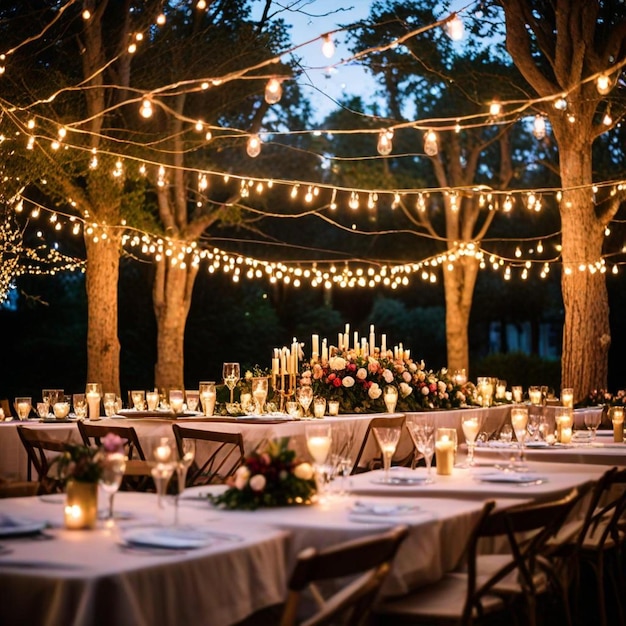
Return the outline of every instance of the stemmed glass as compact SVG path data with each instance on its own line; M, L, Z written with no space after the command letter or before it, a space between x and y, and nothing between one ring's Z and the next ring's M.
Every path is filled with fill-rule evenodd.
M384 473L383 482L388 483L390 482L390 474L391 462L400 438L401 429L398 427L373 427L373 432L382 453Z
M472 467L475 463L474 458L475 445L476 437L480 431L481 423L480 416L467 414L462 416L462 428L468 449L467 464L468 467Z
M536 413L530 413L528 419L527 429L530 436L530 441L538 441L540 434L541 418L542 416Z
M584 423L587 428L591 431L591 442L595 441L596 437L596 432L601 422L602 413L596 410L586 410L584 416Z
M332 441L331 428L330 424L307 424L305 431L307 446L309 452L313 458L318 492L320 495L323 490L324 476L323 478L324 469L323 467L328 457L331 447Z
M304 411L303 417L309 417L309 408L313 399L313 392L312 387L306 385L302 385L298 390L298 400Z
M163 498L166 492L167 486L176 466L176 461L173 449L169 437L161 437L157 446L153 449L151 465L151 474L154 480L157 492L157 500L159 509L164 508L163 502Z
M512 426L519 444L519 460L517 466L518 469L523 470L525 457L524 451L525 441L528 431L527 432L528 416L528 409L525 407L512 407L511 412L511 420Z
M107 452L103 454L102 463L101 462L102 472L99 481L100 486L108 495L109 500L106 521L106 525L112 525L114 521L113 503L115 494L120 488L126 467L127 458L123 451L119 451Z
M228 362L223 364L223 376L224 382L227 387L230 391L230 403L233 404L234 400L234 389L240 379L240 363Z
M177 494L175 500L175 525L178 525L179 505L179 499L185 488L188 469L194 461L196 449L195 439L183 438L180 443L182 449L179 454L179 458L176 466L177 486L178 484Z
M408 429L417 451L423 455L427 470L427 474L426 483L432 483L431 472L431 466L435 448L434 425L431 420L424 416L409 416L406 421Z

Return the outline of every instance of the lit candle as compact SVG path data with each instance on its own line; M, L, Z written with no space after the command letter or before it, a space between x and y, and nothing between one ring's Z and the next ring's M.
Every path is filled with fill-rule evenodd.
M153 411L157 410L159 403L159 396L158 391L146 391L146 397L147 407L149 411Z
M367 341L365 338L361 338L361 350L362 356L367 357L368 355L368 350Z
M566 443L570 443L572 439L572 428L570 427L562 427L560 433L560 442L566 444Z
M89 391L86 395L88 404L89 420L100 420L100 401L101 397L99 393L95 391Z
M312 436L307 439L307 446L310 453L316 463L321 464L325 462L331 445L331 438L327 436Z
M203 390L200 394L200 398L204 413L205 416L212 416L213 414L216 401L216 392L211 390Z
M534 388L530 387L528 393L531 404L536 405L540 405L542 401L542 397L541 390L538 388Z
M322 343L322 347L321 358L323 364L327 363L328 359L328 349L327 340L328 339L324 338Z
M313 334L312 337L312 357L315 361L316 360L318 359L320 355L319 348L319 335L317 334Z
M569 388L563 388L561 394L561 403L563 407L573 408L573 389Z
M353 333L354 339L354 350L357 351L358 351L359 345L359 336L358 331L354 331L354 335Z
M181 413L183 408L183 397L175 396L171 396L170 399L170 406L173 412L176 413Z
M386 334L382 334L381 339L381 356L386 356L387 348L386 341L387 339Z
M69 413L69 403L65 402L58 402L53 405L53 413L57 419L62 419L66 418ZM19 413L19 407L18 410Z
M159 462L163 463L168 462L172 453L172 450L166 438L164 441L162 438L160 445L155 448L154 455L155 459Z
M373 355L375 351L375 339L374 324L370 325L369 334L369 353Z
M436 470L438 475L451 475L452 473L454 462L454 444L447 435L443 435L435 444L436 464Z
M611 407L611 417L613 426L613 430L614 442L623 442L624 438L624 412L622 407Z
M339 332L338 335L338 343L337 347L339 352L342 352L343 350L343 333Z
M85 525L85 516L82 507L78 504L69 504L65 506L64 513L64 517L65 527L68 529L82 529Z
M330 400L328 403L328 412L330 416L337 416L339 413L339 401L335 400Z

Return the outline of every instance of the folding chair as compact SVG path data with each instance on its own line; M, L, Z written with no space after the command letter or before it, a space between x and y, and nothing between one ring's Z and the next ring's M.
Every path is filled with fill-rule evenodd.
M319 551L310 547L300 552L288 583L288 595L279 626L321 626L325 624L341 624L347 626L363 624L381 587L391 568L392 562L400 545L408 533L408 526L399 526L386 532L350 541ZM314 612L303 619L299 615L306 603L308 589L316 605ZM337 582L325 598L319 587L323 584L327 587L329 582Z
M124 447L128 460L121 488L125 490L150 491L154 490L154 484L152 479L150 467L134 427L130 426L116 426L110 425L90 424L83 421L77 421L78 429L85 446L102 446L102 440L107 434L112 433L117 435L124 440Z
M51 438L47 432L18 425L17 430L18 435L26 451L29 463L28 476L30 481L31 467L36 470L38 483L37 494L43 494L63 492L61 481L53 476L49 475L53 458L66 451L67 442Z
M182 459L183 450L182 439L196 439L196 457L187 474L186 487L194 486L221 483L234 474L238 467L243 463L244 457L243 436L239 433L230 433L183 427L178 424L172 424L179 455ZM198 442L202 442L206 445L199 446Z
M464 626L499 615L513 615L513 606L521 603L526 612L524 624L535 625L536 600L540 595L551 594L558 582L553 576L549 564L542 556L548 540L554 535L580 497L579 491L575 489L561 499L544 502L534 502L496 511L494 501L486 502L483 512L467 542L464 563L438 581L399 598L383 602L374 610L380 624L459 624ZM505 539L508 550L504 554L480 555L480 541L486 538L492 540L499 537Z
M376 417L371 419L369 423L360 448L356 456L351 473L354 474L361 473L383 467L382 452L373 431L374 428L383 427L399 427L401 430L400 440L398 443L397 451L392 460L392 465L410 465L414 458L415 454L413 444L405 424L405 415L393 417ZM410 440L411 444L410 453L399 456L398 451L405 442ZM363 458L369 447L371 451L373 444L378 453L373 458L367 459Z

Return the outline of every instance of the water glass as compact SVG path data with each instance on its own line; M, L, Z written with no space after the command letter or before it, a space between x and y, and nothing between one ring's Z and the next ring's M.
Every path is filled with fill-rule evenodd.
M391 385L386 385L383 391L383 399L388 413L393 413L396 408L398 397L398 390L395 386Z
M216 402L216 389L215 382L211 381L199 382L199 389L200 401L202 406L203 414L209 417L213 415Z
M196 412L198 408L199 402L199 390L185 390L185 394L187 409L192 412Z
M106 417L110 417L114 415L118 410L117 397L115 392L105 392L103 401L105 414Z
M144 411L146 407L146 403L145 392L144 390L131 390L131 401L134 409L138 411Z
M29 416L32 409L32 397L16 397L14 406L19 420L27 420Z
M119 489L125 472L127 457L122 451L104 453L101 462L102 473L99 481L100 487L109 495L108 508L106 522L109 526L113 523L114 517L113 503L115 494Z

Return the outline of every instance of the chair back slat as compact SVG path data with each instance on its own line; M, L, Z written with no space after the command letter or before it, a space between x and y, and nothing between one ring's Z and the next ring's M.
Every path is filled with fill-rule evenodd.
M187 472L186 486L195 486L216 483L223 483L225 479L233 475L242 464L244 460L244 453L243 438L241 433L234 433L188 428L174 423L172 426L179 454L183 455L183 439L192 439L207 443L201 450L207 456L199 455L199 446L196 444L196 458Z
M51 459L66 451L66 442L56 439L51 438L46 432L32 429L18 424L17 429L18 435L26 451L30 467L34 467L37 474L39 484L38 491L39 494L45 494L61 492L62 488L60 480L50 476Z
M372 429L380 427L399 427L401 431L400 442L401 441L405 440L404 435L412 442L406 428L404 415L390 417L376 417L371 419L368 425L359 450L356 456L351 473L353 474L380 468L383 466L382 455L379 444ZM393 465L410 465L414 458L414 449L411 449L411 453L404 457L399 459L394 456ZM366 460L363 457L366 450L372 446L373 441L377 452L377 453L372 459L368 459L366 464L362 463Z

